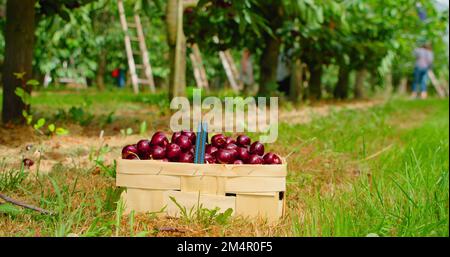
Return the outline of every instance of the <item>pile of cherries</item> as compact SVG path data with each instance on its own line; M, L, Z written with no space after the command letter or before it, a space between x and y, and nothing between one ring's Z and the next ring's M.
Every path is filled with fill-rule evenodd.
M122 150L122 158L125 159L147 160L151 159L169 162L175 162L194 163L196 135L193 131L183 131L173 133L170 141L164 132L158 131L152 136L151 140L143 139L135 144L125 146ZM239 135L236 139L220 134L216 134L211 139L211 143L205 145L205 152L204 157L205 163L212 164L280 164L283 162L279 156L271 152L265 153L264 145L258 141L252 143L250 138L245 135Z

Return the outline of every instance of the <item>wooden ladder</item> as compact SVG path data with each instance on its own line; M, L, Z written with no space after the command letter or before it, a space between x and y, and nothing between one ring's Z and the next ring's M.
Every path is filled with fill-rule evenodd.
M125 37L124 39L131 79L132 84L134 93L139 93L139 84L148 85L151 92L155 92L155 86L154 79L152 74L152 70L149 59L149 54L146 46L145 39L139 14L134 15L134 22L128 22L127 20L123 3L123 0L118 0L118 6L120 18L121 25L124 32ZM139 51L133 51L133 46L132 42L138 42L139 46ZM135 60L135 56L139 56L140 54L142 62L141 64L136 64ZM144 78L140 78L135 70L143 70L144 74ZM130 31L136 30L135 36L131 35Z
M234 92L239 93L239 91L243 88L243 84L240 82L239 78L239 74L235 65L235 63L233 59L229 50L224 50L226 51L219 51L219 56L221 61L230 85ZM216 36L214 36L213 39L215 43L219 43L219 38Z
M190 47L192 51L189 56L191 60L193 68L194 73L194 77L196 81L197 87L202 88L208 89L209 87L205 69L203 63L203 62L200 51L197 44L195 43L190 46Z
M235 63L231 55L230 50L226 50L224 51L219 51L219 56L226 74L229 81L230 85L234 92L239 93L240 90L243 89L243 82L242 84L239 78L239 74L236 67Z
M428 71L428 77L430 78L431 82L434 87L440 98L444 98L447 96L449 96L449 92L447 87L445 85L448 83L443 83L439 82L434 73L430 68Z
M230 84L233 90L238 93L239 91L243 89L243 85L242 81L240 81L239 77L239 73L236 66L232 56L229 50L219 51L219 56L225 71ZM190 46L192 52L189 56L191 60L193 66L194 76L198 88L203 88L208 89L209 87L205 69L203 63L200 51L198 45L195 43Z

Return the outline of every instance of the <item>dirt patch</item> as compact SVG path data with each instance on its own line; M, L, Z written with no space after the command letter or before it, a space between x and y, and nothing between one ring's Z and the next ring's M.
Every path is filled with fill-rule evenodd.
M419 110L415 110L409 113L397 112L396 111L394 115L386 122L392 126L402 130L420 126L425 118L429 115L432 110L431 108L424 108Z
M331 104L321 104L313 106L305 107L299 109L295 109L287 112L285 111L280 114L279 118L281 122L285 122L291 124L300 124L309 123L313 118L322 117L329 115L331 111L339 111L345 109L351 110L366 109L384 103L384 100L380 100L374 99L375 100L370 100L351 102L338 102Z
M70 163L75 161L79 163L83 163L102 146L107 146L113 148L120 148L127 144L133 143L144 137L139 135L124 136L120 134L120 129L126 127L114 123L103 130L103 135L101 138L102 130L98 128L88 127L84 128L76 125L70 125L71 135L65 136L38 136L34 130L28 126L4 127L0 127L0 157L8 161L13 160L16 162L21 160L22 156L28 156L38 149L42 154L42 160L53 161L56 163ZM344 103L337 103L332 105L326 104L319 106L306 107L290 111L280 111L280 122L299 123L305 123L310 122L313 117L328 115L332 110L353 109L366 109L382 102L375 100L373 101L367 101ZM166 125L170 117L166 115L160 117L149 124L149 136L153 131L166 129ZM118 150L113 154L106 154L105 160L114 159L118 157ZM137 120L130 111L122 111L120 114ZM27 145L33 145L35 150L32 153L24 151ZM142 117L149 114L148 110L139 112Z

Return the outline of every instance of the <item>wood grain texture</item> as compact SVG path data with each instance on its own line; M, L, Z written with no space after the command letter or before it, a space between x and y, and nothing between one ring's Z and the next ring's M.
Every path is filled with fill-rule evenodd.
M130 188L152 189L159 190L180 190L180 176L152 175L117 174L116 181L116 185L119 186Z
M225 195L225 182L226 178L222 177L212 176L194 176L196 177L181 176L181 192L197 192L209 194L220 195Z
M239 165L215 164L199 164L187 163L165 162L154 160L129 160L119 159L117 162L117 173L126 174L137 174L160 175L198 176L214 176L235 177L239 176L258 177L285 177L287 174L287 164L277 165L251 165L247 164Z
M271 221L278 220L282 216L283 202L282 200L278 200L278 195L272 196L243 195L237 193L236 200L236 215L241 215L245 217L264 217Z
M285 191L286 185L286 179L283 177L269 177L271 178L265 177L233 177L231 178L227 178L225 186L225 192L230 193L228 192L233 192L237 193L242 192L254 193L261 192L270 192Z
M160 212L164 207L164 195L165 191L159 190L138 189L134 188L129 188L122 193L122 198L124 202L125 206L125 210L124 214L129 214L133 210L136 212Z

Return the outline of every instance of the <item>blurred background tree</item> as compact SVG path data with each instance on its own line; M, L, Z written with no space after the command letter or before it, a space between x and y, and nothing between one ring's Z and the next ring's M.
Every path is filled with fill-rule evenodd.
M142 17L145 37L158 90L168 92L169 98L179 95L185 95L189 88L195 86L192 64L186 57L190 51L189 44L196 43L202 52L205 69L212 90L221 91L226 84L226 76L218 56L219 51L229 50L236 61L240 59L243 48L249 49L255 64L257 94L262 96L282 95L295 102L333 98L340 99L369 97L378 91L393 90L403 81L411 81L414 64L413 49L425 42L431 42L436 58L432 69L438 77L448 81L448 43L444 39L448 34L448 5L442 5L435 1L402 0L396 1L354 0L346 1L328 0L236 1L226 0L172 1L152 0L125 0L125 9L129 18L136 12ZM0 0L0 25L4 32L0 37L0 63L2 67L3 122L22 121L22 111L30 108L15 93L15 87L22 86L27 92L31 92L31 86L21 83L33 78L50 87L57 85L59 78L68 77L101 90L114 88L115 81L109 74L116 68L128 69L123 40L124 36L120 26L116 0L36 0L12 1ZM277 82L277 73L281 56L288 60L291 80L290 87L281 87ZM14 73L25 72L23 79L18 80ZM181 35L178 27L178 17L182 17ZM176 60L177 38L179 55Z

